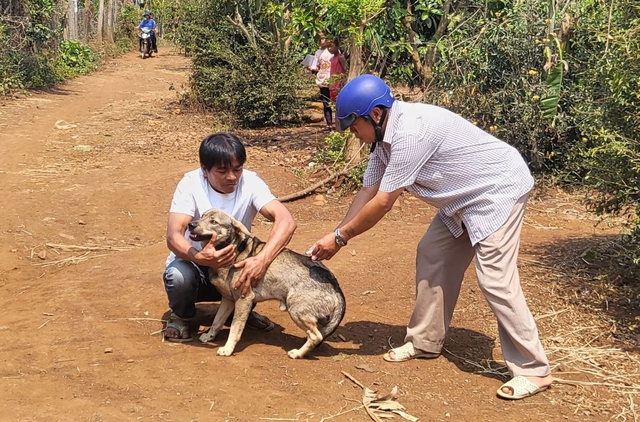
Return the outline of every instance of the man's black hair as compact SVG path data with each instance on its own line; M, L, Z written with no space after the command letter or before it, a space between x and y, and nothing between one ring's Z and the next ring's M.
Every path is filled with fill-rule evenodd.
M246 151L244 146L240 140L234 135L229 133L222 132L208 135L202 142L199 149L199 157L200 163L207 171L213 168L230 168L235 158L240 166L244 165L246 158Z

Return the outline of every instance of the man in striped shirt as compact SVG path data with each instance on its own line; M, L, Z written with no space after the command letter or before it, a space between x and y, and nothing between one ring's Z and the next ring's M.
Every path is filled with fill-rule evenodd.
M415 358L435 358L440 355L458 296L465 271L475 256L478 283L497 319L503 356L513 378L496 391L499 396L509 399L521 399L546 389L552 382L548 360L540 342L536 325L521 289L516 261L524 212L533 180L526 163L516 149L485 132L453 112L433 105L396 101L386 83L374 75L362 75L349 82L338 95L336 113L341 130L349 129L361 141L371 145L370 160L364 176L363 185L336 231L317 241L309 251L314 260L329 259L352 238L373 227L389 210L405 188L439 210L417 248L416 271L417 295L415 307L408 326L404 345L386 352L384 359L391 362L400 362Z

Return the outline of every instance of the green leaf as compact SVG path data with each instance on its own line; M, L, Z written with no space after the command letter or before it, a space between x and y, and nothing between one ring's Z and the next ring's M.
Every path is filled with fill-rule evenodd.
M561 91L564 67L562 63L557 63L548 75L546 81L547 90L544 96L540 102L542 114L544 118L551 118L556 115Z

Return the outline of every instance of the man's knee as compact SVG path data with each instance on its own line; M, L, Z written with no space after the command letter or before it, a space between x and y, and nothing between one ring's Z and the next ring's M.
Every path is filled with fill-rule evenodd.
M169 265L164 271L163 276L164 285L167 292L180 293L191 291L197 289L198 285L198 279L195 268L192 263L185 261L181 262L175 262Z

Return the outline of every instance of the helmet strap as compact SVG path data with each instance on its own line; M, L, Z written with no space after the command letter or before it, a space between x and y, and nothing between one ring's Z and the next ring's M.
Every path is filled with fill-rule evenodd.
M373 125L375 134L375 141L371 144L370 153L374 151L377 143L383 141L384 135L382 128L388 112L388 108L384 107L381 111L381 116L378 123L373 120L370 115L364 116L369 122Z

